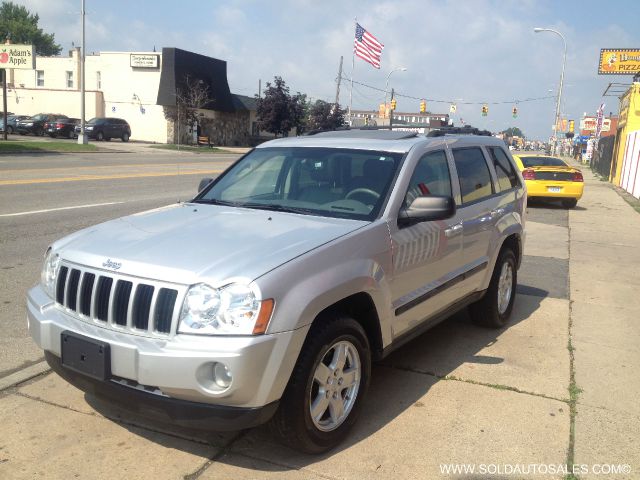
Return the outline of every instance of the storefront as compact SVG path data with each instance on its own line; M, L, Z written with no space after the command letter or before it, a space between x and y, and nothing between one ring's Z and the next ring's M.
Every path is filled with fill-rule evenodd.
M635 81L631 86L620 98L620 109L614 155L610 176L610 181L626 190L637 198L640 198L640 82Z
M188 77L205 86L209 100L198 111L200 133L209 137L212 143L219 145L248 145L252 119L256 114L250 110L256 104L247 97L231 94L227 79L227 62L218 59L174 48L165 48L160 52L101 52L85 56L85 88L86 120L95 117L115 117L125 119L132 128L132 139L162 143L175 143L179 137L186 142L196 125L187 125L183 119L172 118L171 111L176 105L176 97ZM37 57L34 70L9 70L7 98L8 110L20 115L33 115L39 113L53 113L75 118L80 118L80 48L73 48L67 57Z

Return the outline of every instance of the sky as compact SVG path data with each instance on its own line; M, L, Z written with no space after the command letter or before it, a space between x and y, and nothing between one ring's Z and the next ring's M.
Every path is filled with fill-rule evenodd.
M585 112L592 115L603 101L606 114L618 112L618 98L601 96L610 82L630 83L631 75L597 75L600 48L640 48L640 1L548 0L367 0L271 0L185 0L181 2L161 0L86 0L86 51L161 51L162 47L176 47L225 60L231 92L251 96L275 76L281 76L293 92L303 92L313 99L334 102L340 57L344 57L343 76L355 80L352 91L348 80L341 83L339 103L346 108L351 101L354 109L376 110L383 101L386 79L397 94L397 112L418 112L420 99L426 98L428 111L448 114L450 101L458 105L452 120L495 131L518 126L528 138L546 140L552 134L563 53L563 40L550 32L534 33L533 27L551 28L563 34L568 47L561 113L568 118L579 120ZM54 35L64 52L81 42L80 0L13 0L40 15L40 27ZM355 19L384 45L380 70L357 58L352 69ZM481 116L481 103L489 103L489 115ZM514 104L519 109L517 118L511 117ZM389 72L403 66L407 71Z

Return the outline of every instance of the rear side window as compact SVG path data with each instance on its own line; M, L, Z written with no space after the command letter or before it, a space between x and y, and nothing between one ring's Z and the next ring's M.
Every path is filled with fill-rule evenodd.
M453 154L460 185L462 200L462 204L473 202L489 196L493 194L493 189L490 172L481 149L476 147L469 148L453 149Z
M448 196L452 196L450 174L447 162L445 151L436 151L425 154L418 162L411 178L408 190L405 198L404 205L408 208L416 197L422 196L437 195Z
M496 172L498 183L498 191L505 191L518 186L519 184L518 178L514 168L503 149L499 147L488 147Z

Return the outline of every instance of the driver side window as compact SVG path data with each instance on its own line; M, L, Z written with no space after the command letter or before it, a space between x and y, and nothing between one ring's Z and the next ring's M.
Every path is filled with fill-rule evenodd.
M422 196L437 195L448 196L452 196L451 182L449 169L445 152L443 150L426 153L418 162L412 176L404 202L405 209L409 207L415 198Z

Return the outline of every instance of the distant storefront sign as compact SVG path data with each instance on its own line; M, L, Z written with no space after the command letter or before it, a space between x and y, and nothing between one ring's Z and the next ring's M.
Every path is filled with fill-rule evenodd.
M130 66L136 68L159 68L159 55L155 55L151 54L147 55L139 54L130 54Z
M598 71L599 75L633 75L640 72L640 49L601 49Z
M597 124L598 122L597 117L584 117L580 122L580 130L585 131L591 131L595 132L597 128ZM607 118L602 118L602 125L601 132L609 132L611 127L611 120Z
M33 45L21 45L5 44L0 46L0 68L7 69L35 69L35 54Z

